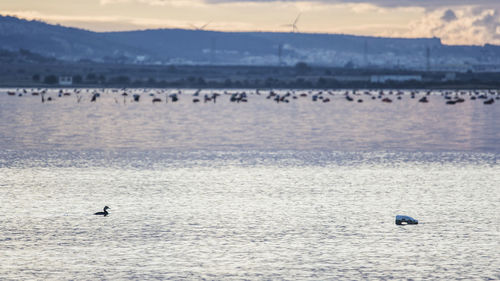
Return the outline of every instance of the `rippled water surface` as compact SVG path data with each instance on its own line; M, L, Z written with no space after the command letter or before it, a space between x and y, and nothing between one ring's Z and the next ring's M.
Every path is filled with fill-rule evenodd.
M367 101L362 104L347 103L339 96L330 103L314 103L307 99L278 105L262 97L251 96L247 104L231 104L223 98L215 104L192 104L190 95L176 104L153 104L146 97L139 103L124 102L121 96L104 95L97 103L80 102L73 95L42 104L37 96L11 97L0 93L0 280L137 280L160 279L183 280L334 280L389 279L500 280L500 187L498 107L469 102L453 107L445 106L441 97L433 96L429 104L423 105L407 98L392 104ZM395 214L406 214L420 220L417 226L395 226ZM94 216L105 204L111 207L109 217Z
M344 151L378 151L382 150L413 151L461 151L500 152L500 100L491 105L484 105L482 100L469 100L469 95L465 96L466 102L448 106L438 91L429 96L429 103L419 103L418 99L426 93L422 92L413 100L407 91L400 101L394 95L385 94L394 101L386 104L361 93L357 98L365 102L347 102L341 90L331 95L323 91L323 97L331 99L330 103L313 102L311 97L319 92L295 91L296 96L309 95L286 103L277 103L270 99L266 99L267 91L258 95L253 91L248 91L248 103L231 103L228 96L219 91L206 90L197 97L193 97L194 90L183 90L177 103L165 103L165 96L178 90L172 90L159 94L159 90L129 90L127 98L122 97L123 90L97 90L101 95L94 104L90 102L91 93L97 89L81 90L81 102L77 104L77 95L58 97L58 89L49 90L45 98L52 97L54 101L41 103L41 97L27 94L21 97L8 95L0 89L0 140L3 148L22 149L129 149L183 149L222 150L232 149L259 150L309 150L314 149ZM216 104L203 102L204 92L211 95L212 91L222 93ZM131 102L133 92L142 94L139 103ZM150 92L162 99L161 103L153 104ZM201 103L195 104L191 101L195 98L201 99ZM283 96L287 91L277 91Z

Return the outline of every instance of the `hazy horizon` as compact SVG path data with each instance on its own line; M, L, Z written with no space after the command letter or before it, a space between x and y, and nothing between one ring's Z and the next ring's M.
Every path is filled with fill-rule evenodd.
M417 38L440 38L444 44L455 45L471 45L500 44L500 3L486 0L478 1L472 5L464 1L420 1L416 3L409 1L379 0L375 1L354 0L316 1L206 0L95 0L70 4L61 0L52 0L40 2L31 0L23 0L15 2L0 3L0 14L14 16L30 20L36 19L52 24L57 24L99 32L108 31L123 31L166 28L199 29L218 31L233 31L290 32L294 30L292 24L299 17L295 26L295 32L343 34L384 37Z
M28 18L11 14L1 14L0 12L0 16L7 17L12 17L20 20L27 21L33 21L42 23L50 25L57 25L63 27L70 28L74 28L82 30L87 31L98 33L125 32L143 31L152 30L184 30L203 31L212 32L235 33L243 33L247 32L252 33L252 32L259 33L294 33L293 31L271 30L217 30L208 28L188 27L176 27L172 26L162 27L139 27L127 29L119 30L107 30L91 29L74 25L57 23L58 22L52 22L39 18ZM340 35L365 37L382 38L407 39L442 39L438 37L406 37L396 36L374 35L361 35L350 33L333 32L309 31L300 31L299 34L311 34L334 35ZM474 45L472 44L466 44L469 45ZM484 44L480 44L479 46Z

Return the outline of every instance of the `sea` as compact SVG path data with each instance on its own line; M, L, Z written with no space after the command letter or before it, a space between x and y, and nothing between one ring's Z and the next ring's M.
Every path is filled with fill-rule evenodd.
M489 91L364 91L274 90L230 89L46 89L42 99L41 89L5 89L0 89L0 280L500 280L500 100L486 106L482 99L470 99L481 94L495 96ZM407 215L419 220L417 225L395 225L395 215ZM445 101L463 96L464 102L448 105ZM96 216L105 206L110 207L108 216ZM246 97L239 101L230 102L232 94ZM219 93L216 101L203 99ZM140 95L139 103L133 101L132 94ZM417 101L424 96L428 97L428 104ZM178 102L172 102L171 95L178 95ZM276 103L276 94L286 98ZM382 96L392 101L381 102Z

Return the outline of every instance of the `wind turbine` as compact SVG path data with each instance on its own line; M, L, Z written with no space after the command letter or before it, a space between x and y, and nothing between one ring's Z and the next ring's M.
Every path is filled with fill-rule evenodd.
M194 30L201 31L205 30L205 28L211 23L209 22L205 24L200 26L197 26L193 24L189 24Z
M300 12L292 24L282 25L284 26L293 28L292 29L292 33L298 33L299 31L297 25L298 22L300 18L301 14Z

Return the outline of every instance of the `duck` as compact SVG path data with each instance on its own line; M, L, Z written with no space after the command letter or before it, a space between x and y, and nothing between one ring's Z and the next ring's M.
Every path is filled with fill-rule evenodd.
M110 207L106 206L103 208L103 212L97 212L93 214L96 215L100 215L107 216L109 214L107 210L108 209L110 209Z

